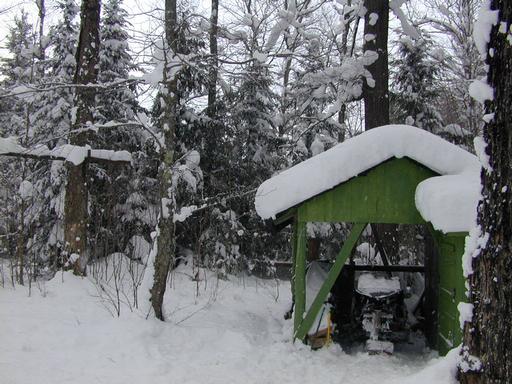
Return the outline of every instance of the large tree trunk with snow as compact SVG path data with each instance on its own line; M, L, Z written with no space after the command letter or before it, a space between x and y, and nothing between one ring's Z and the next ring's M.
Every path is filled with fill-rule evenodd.
M165 17L166 49L166 63L163 78L165 88L161 94L162 113L159 120L164 136L165 144L161 154L162 155L159 173L161 208L159 223L159 235L157 239L158 248L154 263L154 279L151 291L151 302L156 317L164 321L163 306L163 300L166 288L167 277L174 260L175 244L175 227L173 217L175 206L174 195L172 183L172 168L174 159L176 126L179 101L178 97L177 74L169 79L170 67L178 64L175 55L178 50L177 21L176 0L165 0Z
M486 113L494 113L494 118L484 127L484 139L487 144L486 152L489 157L490 169L482 171L483 197L479 207L478 222L482 233L488 235L488 241L477 257L472 260L473 273L469 276L470 292L470 300L474 307L472 321L464 326L463 359L461 377L461 382L469 384L480 383L512 383L512 253L512 205L511 201L512 183L512 122L509 118L512 114L512 46L509 40L512 35L509 29L512 22L512 3L508 0L493 0L490 8L499 10L499 22L492 29L488 52L492 50L494 55L487 55L487 63L489 67L487 81L494 90L494 100L486 103Z
M64 235L67 253L70 257L74 255L70 260L76 274L85 274L88 259L87 240L87 219L88 215L87 208L88 194L86 181L86 161L77 166L68 165L68 176L65 199L65 231ZM99 66L99 42L100 0L83 0L81 7L81 22L80 33L76 56L77 65L74 80L74 84L92 84L96 83ZM70 144L81 146L87 145L88 140L88 132L83 130L88 122L93 122L93 110L95 103L95 88L76 88L75 98L76 118L69 137Z

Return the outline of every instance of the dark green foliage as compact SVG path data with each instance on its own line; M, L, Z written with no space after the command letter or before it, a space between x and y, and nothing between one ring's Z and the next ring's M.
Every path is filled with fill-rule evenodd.
M97 133L90 138L90 145L95 148L130 151L134 160L131 167L108 166L103 164L90 164L88 168L89 177L91 181L89 190L91 218L89 227L91 244L95 257L103 257L114 252L124 252L133 236L141 236L150 241L149 233L154 229L157 221L156 202L156 152L153 144L147 141L147 135L139 125L135 124L137 115L144 112L137 101L136 88L127 82L131 71L137 68L130 53L127 16L121 0L109 0L104 3L103 14L100 27L100 45L98 82L110 85L96 93L95 123L99 125L108 125L98 129ZM109 124L116 125L109 128Z
M392 64L395 69L395 74L393 82L393 91L391 97L391 117L394 122L410 124L434 133L442 126L442 119L435 106L440 95L438 85L439 67L429 56L429 52L432 48L432 43L425 39L415 40L404 37L398 41L398 57Z

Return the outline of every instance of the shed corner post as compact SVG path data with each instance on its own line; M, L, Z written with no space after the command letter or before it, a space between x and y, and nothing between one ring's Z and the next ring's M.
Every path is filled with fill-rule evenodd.
M305 285L306 263L306 222L297 221L296 224L294 253L294 269L293 284L294 286L293 291L295 303L294 314L294 334L293 338L295 342L297 332L303 320L305 309L306 294Z

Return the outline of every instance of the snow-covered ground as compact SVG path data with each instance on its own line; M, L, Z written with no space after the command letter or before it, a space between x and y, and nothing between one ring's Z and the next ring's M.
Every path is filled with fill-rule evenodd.
M112 305L98 295L97 286L88 278L78 278L69 273L59 274L51 281L33 286L30 297L26 287L0 287L0 384L56 384L177 383L226 384L309 383L378 384L393 383L412 384L435 383L455 383L453 376L454 356L440 360L432 352L416 355L370 356L365 353L348 355L335 345L313 352L305 345L290 342L292 322L283 320L283 315L290 307L290 283L248 278L232 277L228 280L218 280L212 273L202 274L200 283L191 280L191 268L182 265L173 274L172 287L165 296L169 320L163 323L154 319L146 320L141 312L122 307L120 318L111 316Z

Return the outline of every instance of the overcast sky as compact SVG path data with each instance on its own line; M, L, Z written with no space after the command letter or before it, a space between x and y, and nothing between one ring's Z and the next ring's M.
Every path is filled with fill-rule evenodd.
M157 24L156 15L157 17L157 11L150 15L148 13L153 10L164 7L164 0L124 0L124 5L130 15L129 20L132 25L131 35L137 40L141 38L141 34L153 31ZM0 57L6 54L5 46L9 28L13 23L14 17L20 14L22 9L28 13L30 22L37 28L38 23L37 8L35 4L35 0L0 0ZM45 0L46 6L46 34L48 31L48 26L56 22L60 15L56 7L56 0ZM189 2L198 6L199 11L209 13L210 0L193 0ZM79 6L80 0L75 0Z

